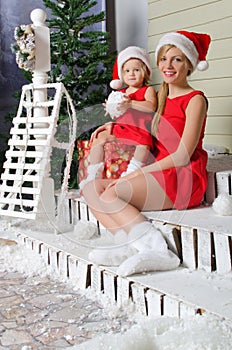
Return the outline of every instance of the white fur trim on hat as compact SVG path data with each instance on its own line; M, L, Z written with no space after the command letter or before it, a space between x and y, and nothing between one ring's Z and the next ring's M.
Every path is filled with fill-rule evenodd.
M119 89L121 88L123 84L122 75L122 68L125 62L129 61L128 60L133 58L141 60L147 67L149 72L150 78L151 76L152 70L151 66L150 57L146 50L142 48L135 46L130 46L120 52L117 58L116 64L114 66L113 79L110 83L111 88L115 89Z
M181 50L190 61L193 67L193 70L195 70L198 62L198 52L193 42L185 36L179 33L173 32L164 35L160 40L156 48L155 55L156 62L157 60L158 53L161 47L168 44L173 45L174 45Z

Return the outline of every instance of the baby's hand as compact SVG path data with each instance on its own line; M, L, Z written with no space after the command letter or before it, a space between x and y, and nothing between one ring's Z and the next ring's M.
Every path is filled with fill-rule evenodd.
M124 96L122 101L118 103L117 110L122 111L120 112L124 113L128 110L127 109L131 108L131 102L132 102L130 98L129 97L125 95L126 96Z

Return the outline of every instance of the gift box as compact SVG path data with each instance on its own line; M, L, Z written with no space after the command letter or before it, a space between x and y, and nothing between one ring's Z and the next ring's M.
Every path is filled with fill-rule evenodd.
M126 145L122 143L113 141L114 142L106 142L104 146L104 152L105 162L103 174L103 178L108 179L116 179L120 177L122 173L126 170L129 163L134 154L135 146L131 145ZM87 177L87 168L90 162L90 156L89 158L90 148L90 140L78 140L77 142L79 165L79 182L80 182Z

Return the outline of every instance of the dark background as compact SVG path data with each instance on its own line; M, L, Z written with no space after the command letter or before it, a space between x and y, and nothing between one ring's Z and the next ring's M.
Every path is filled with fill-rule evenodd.
M45 10L48 18L50 15L49 10L44 7L42 0L0 0L0 133L7 135L11 126L11 122L6 122L6 115L10 112L17 111L18 101L13 96L14 93L21 90L22 85L29 83L23 77L22 71L18 67L15 61L15 54L12 53L11 46L15 42L14 37L14 30L16 26L24 24L31 24L30 13L36 8L41 8ZM106 0L106 6L107 12L111 18L108 22L106 29L108 31L114 31L114 0ZM102 0L98 0L98 4L92 8L92 12L99 13L102 9ZM0 150L1 154L4 154L7 147L8 147L2 137L0 139ZM101 30L101 23L94 26L94 30ZM112 39L112 47L114 50L115 39Z

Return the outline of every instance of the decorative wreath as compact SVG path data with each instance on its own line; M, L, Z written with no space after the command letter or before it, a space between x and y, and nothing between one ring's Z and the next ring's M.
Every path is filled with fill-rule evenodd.
M13 51L16 53L16 63L18 64L19 68L23 69L27 71L33 71L35 68L35 33L31 25L20 25L15 28L14 33L14 39L16 40L16 44L12 46Z

